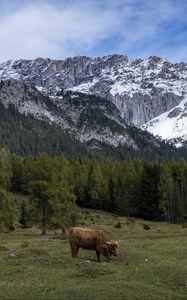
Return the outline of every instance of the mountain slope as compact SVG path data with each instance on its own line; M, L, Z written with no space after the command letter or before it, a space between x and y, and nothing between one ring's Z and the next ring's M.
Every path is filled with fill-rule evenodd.
M2 103L0 103L0 144L6 145L9 149L11 153L18 155L29 155L27 154L36 155L34 154L45 152L52 156L57 155L64 155L69 158L88 157L98 156L90 149L89 149L85 143L82 143L66 130L63 130L54 124L48 124L47 122L35 119L29 115L26 116L20 113L16 110L14 105L12 104L6 109Z
M0 64L0 79L7 79L12 78L36 87L46 95L50 95L55 97L59 90L66 89L100 96L108 100L114 104L120 112L122 117L126 124L140 127L156 117L175 108L185 99L187 92L187 64L183 63L179 63L173 64L158 57L151 57L148 59L137 59L129 61L127 57L122 55L109 55L104 57L92 58L83 56L64 59L66 60L55 60L39 58L35 60L24 60L10 61ZM182 141L185 142L186 138L181 127L180 135L176 136L176 140L182 136L184 137ZM168 132L167 141L171 135ZM162 136L159 131L158 135ZM181 142L180 146L184 143Z
M105 99L92 95L88 95L81 93L69 91L64 91L57 93L57 97L53 97L54 102L61 111L61 115L66 115L72 123L72 124L78 131L80 140L93 142L94 140L97 141L115 146L126 144L127 145L136 148L136 146L134 142L128 133L127 126L121 117L119 112L113 104Z
M43 95L33 87L26 85L15 80L1 81L0 88L0 143L8 146L13 153L24 155L27 154L35 154L41 152L46 152L51 155L63 154L69 157L95 157L102 158L107 155L120 159L126 159L132 157L142 157L152 160L168 156L173 157L184 156L182 152L178 152L174 149L162 142L158 141L152 136L139 129L131 127L125 124L114 104L93 95L87 95L68 91L61 91L55 96L48 97Z
M63 155L68 158L95 158L102 159L107 156L110 156L116 159L124 160L135 157L145 158L147 160L155 160L163 158L174 158L187 157L185 152L179 151L162 142L157 141L153 136L136 128L128 128L127 131L138 147L136 148L125 145L121 145L117 147L101 142L97 142L97 147L93 147L93 140L86 143L80 142L73 134L53 124L49 124L45 121L37 120L31 116L26 116L18 112L12 104L6 109L0 102L0 144L6 145L10 149L11 153L24 156L29 154L34 155L40 153L45 152L52 156L57 155ZM94 146L96 145L96 141L94 141Z
M167 141L172 144L173 144L177 147L181 147L187 145L187 98L186 98L180 102L179 105L155 118L150 121L142 126L141 128L148 131L152 134L162 139Z
M31 115L37 119L46 121L50 124L54 123L58 126L71 132L81 141L89 141L94 139L104 143L107 143L116 146L123 144L136 147L136 145L126 131L126 126L121 117L119 112L113 104L104 99L94 96L89 96L79 93L72 92L58 93L58 95L49 97L44 95L38 91L35 87L29 86L16 80L0 81L0 102L6 107L13 104L20 113L27 115Z

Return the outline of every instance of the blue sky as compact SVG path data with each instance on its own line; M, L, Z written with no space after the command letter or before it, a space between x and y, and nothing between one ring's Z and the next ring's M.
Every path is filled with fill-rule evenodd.
M139 57L144 58L154 55L160 56L174 62L187 61L187 0L28 0L0 0L0 61L5 61L11 59L46 57L57 59L62 59L70 56L83 55L95 57L115 53L123 54L131 58Z

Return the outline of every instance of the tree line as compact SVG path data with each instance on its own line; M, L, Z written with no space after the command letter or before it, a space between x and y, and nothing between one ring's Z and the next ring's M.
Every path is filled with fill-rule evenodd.
M36 156L18 157L10 154L6 147L0 148L0 229L6 229L13 230L17 219L23 227L35 225L40 225L42 234L46 234L48 228L59 228L64 232L66 227L76 224L79 217L79 207L91 208L104 210L115 214L146 219L147 220L165 221L171 223L177 223L184 222L187 218L187 162L184 160L175 161L169 160L153 162L147 162L142 159L133 159L123 162L118 161L108 158L101 162L95 159L67 159L61 156L51 158L46 154L41 154ZM27 200L18 205L12 196L15 192L28 195Z

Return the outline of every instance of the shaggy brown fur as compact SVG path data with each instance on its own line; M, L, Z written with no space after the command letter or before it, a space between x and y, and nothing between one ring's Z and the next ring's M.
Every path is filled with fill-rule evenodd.
M98 263L100 260L100 256L101 254L109 259L111 255L117 256L118 252L118 247L117 243L110 241L107 236L105 232L101 230L90 229L88 228L74 227L69 229L69 240L71 248L72 257L74 258L77 257L79 249L80 248L91 250L95 250L96 251L97 259Z

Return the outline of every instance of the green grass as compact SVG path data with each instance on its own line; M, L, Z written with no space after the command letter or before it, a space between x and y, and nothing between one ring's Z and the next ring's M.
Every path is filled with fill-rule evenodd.
M94 251L79 250L79 259L71 259L68 239L61 240L59 234L52 231L45 237L41 237L38 229L18 229L12 233L0 233L0 299L27 300L27 299L40 300L49 299L53 300L63 299L74 300L79 299L86 300L124 299L131 300L183 300L187 299L187 264L187 228L184 228L180 225L169 225L162 223L147 222L140 220L128 219L124 217L118 217L107 213L88 210L83 210L83 217L80 225L90 227L103 229L108 232L111 238L119 242L119 257L113 257L109 264L103 256L101 263L96 263L96 255ZM144 230L144 224L150 225L150 230ZM120 221L121 227L116 229L115 225Z

